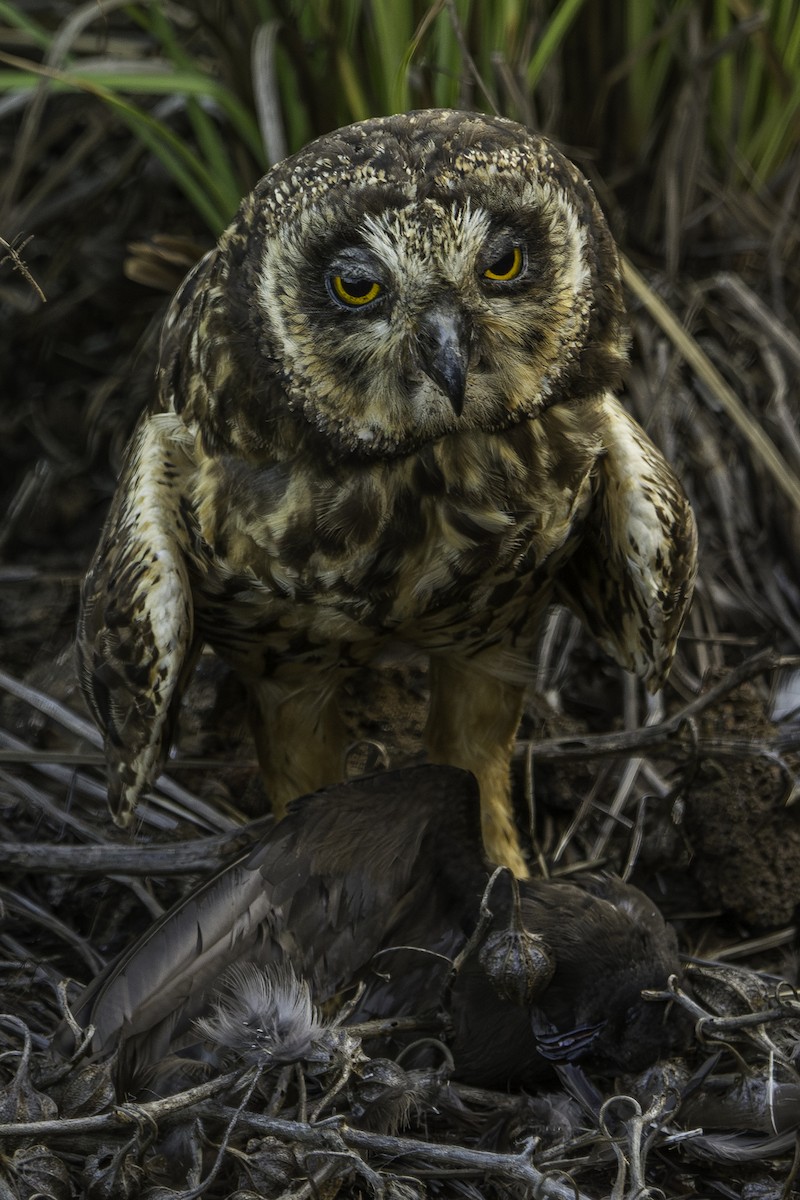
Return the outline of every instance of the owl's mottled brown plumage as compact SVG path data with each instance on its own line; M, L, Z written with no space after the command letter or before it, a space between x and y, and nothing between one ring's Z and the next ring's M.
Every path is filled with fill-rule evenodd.
M290 798L340 778L345 736L335 697L344 677L395 643L429 653L431 698L426 738L430 758L470 768L479 778L488 856L525 873L508 799L508 764L541 620L555 594L578 611L606 650L657 688L667 673L691 591L695 560L695 525L682 489L662 457L614 397L626 356L627 336L615 247L591 188L551 143L504 119L444 110L372 119L325 136L271 170L244 202L234 222L181 286L164 323L156 401L140 422L85 589L79 635L80 676L93 711L106 735L112 810L123 824L167 750L182 688L202 642L210 643L246 679L257 705L256 737L268 792L279 812Z

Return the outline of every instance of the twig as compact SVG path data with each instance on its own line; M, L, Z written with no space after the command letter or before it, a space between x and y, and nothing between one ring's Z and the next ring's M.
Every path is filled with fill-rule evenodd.
M751 288L747 286L742 277L731 271L721 271L712 277L711 283L735 299L747 315L749 320L754 320L768 336L770 342L778 345L793 362L796 368L800 367L800 340L769 308Z
M695 1022L695 1035L701 1043L706 1040L712 1044L722 1043L732 1049L730 1039L741 1033L741 1038L756 1046L768 1056L774 1055L778 1061L789 1064L787 1057L768 1035L765 1026L769 1023L796 1019L796 1015L789 1006L778 1005L772 1008L725 1016L710 1012L684 990L673 975L669 980L665 992L650 992L653 999L672 998L691 1015Z
M261 1073L260 1067L250 1073L251 1077L239 1105L234 1111L228 1122L227 1127L220 1142L215 1160L206 1176L198 1185L187 1192L182 1193L182 1200L196 1200L211 1184L219 1174L228 1150L230 1139L242 1112L249 1101L258 1083Z
M80 837L93 843L102 841L101 836L89 823L80 820L62 806L58 806L46 795L23 779L11 776L0 769L0 780L12 795L16 794L27 803L37 808L55 822L58 828L70 828ZM116 873L108 877L129 887L140 902L155 920L162 914L163 910L147 887L137 880L126 875Z
M732 961L743 958L750 958L762 953L781 947L796 944L800 927L792 924L781 929L759 937L750 937L727 946L715 947L710 955L711 959L716 962Z
M590 1200L585 1194L572 1185L566 1185L545 1175L536 1168L525 1151L519 1154L504 1154L355 1129L343 1124L335 1126L328 1124L318 1127L270 1118L249 1112L242 1115L241 1123L264 1134L309 1145L320 1145L334 1127L346 1145L362 1152L381 1156L424 1159L426 1167L433 1165L460 1172L478 1175L493 1174L503 1179L524 1184L538 1200ZM223 1118L234 1110L215 1108L214 1114ZM5 1128L0 1125L0 1137Z
M760 652L730 670L720 682L663 721L629 731L593 735L553 737L519 743L515 751L516 758L526 754L530 744L535 759L542 761L575 761L599 757L638 754L675 747L675 738L683 724L715 704L745 681L759 674L783 668L800 666L800 656L782 656L769 649ZM715 739L712 744L716 753L741 754L744 745L752 746L752 742L743 743L735 739ZM696 748L703 748L703 743L692 742L692 754Z
M31 239L26 239L19 247L15 247L0 236L0 247L4 248L7 253L0 258L0 266L6 258L10 259L15 270L17 270L36 293L41 302L46 304L46 297L43 291L34 278L19 252Z
M697 376L707 386L739 431L745 437L753 452L794 506L800 510L800 480L787 464L761 426L745 407L695 340L688 334L668 307L627 259L622 255L622 272L624 281L680 352Z
M0 843L0 870L13 868L35 873L101 876L113 874L169 876L202 873L214 870L257 837L271 822L271 818L262 818L234 832L187 842L178 842L159 846L137 845L108 845L74 846L46 843Z
M17 698L29 704L73 733L83 738L96 748L102 749L103 739L98 729L90 722L46 694L22 682L0 668L0 686ZM184 807L190 813L206 822L211 828L223 830L235 829L239 824L176 783L163 773L156 781L156 785L163 793Z
M65 922L61 921L55 914L22 894L8 887L0 886L0 902L6 908L23 915L29 921L47 930L70 946L84 961L92 973L97 973L105 965L105 961L88 940L82 937Z
M613 1147L618 1163L618 1177L612 1194L613 1198L626 1196L642 1200L650 1194L646 1182L646 1160L649 1143L652 1139L653 1126L659 1127L667 1113L673 1115L678 1105L678 1096L673 1092L656 1096L648 1111L643 1112L640 1103L632 1096L620 1094L609 1097L601 1107L599 1115L600 1127ZM608 1127L609 1110L625 1103L633 1109L630 1117L619 1117L627 1134L628 1153L626 1157L620 1141ZM630 1188L624 1192L626 1173L630 1171Z
M247 1087L251 1076L231 1073L215 1080L170 1097L138 1105L121 1106L108 1113L89 1117L0 1124L0 1139L58 1139L128 1129L131 1124L183 1117L187 1109L194 1108L195 1114L229 1122L236 1120L239 1125L285 1141L323 1150L331 1149L331 1137L333 1133L347 1146L361 1152L392 1158L417 1158L442 1168L478 1175L493 1174L499 1178L523 1184L539 1200L590 1200L585 1194L540 1172L531 1162L528 1153L503 1154L353 1129L344 1124L327 1122L318 1126L239 1110L231 1107L207 1104L209 1098L224 1090Z
M0 1124L0 1138L28 1139L33 1138L66 1137L127 1129L133 1124L180 1116L187 1110L225 1091L243 1089L249 1086L252 1072L233 1071L179 1093L147 1103L119 1105L109 1112L92 1116ZM238 1110L226 1108L223 1115L228 1120Z

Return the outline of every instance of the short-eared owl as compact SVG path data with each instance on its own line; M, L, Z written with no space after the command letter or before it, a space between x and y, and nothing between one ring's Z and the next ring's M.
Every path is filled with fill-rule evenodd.
M105 736L111 808L122 825L168 749L180 696L200 646L208 642L244 678L254 698L254 728L267 791L278 813L290 798L341 778L345 734L336 699L343 680L392 644L407 644L429 656L430 705L425 742L430 759L472 769L480 784L485 847L491 859L526 873L509 803L509 761L545 608L557 596L579 613L605 650L656 688L664 681L691 592L696 553L693 517L682 489L664 459L614 397L626 357L627 333L615 247L592 191L577 169L544 139L505 119L437 109L369 120L324 136L271 170L244 201L234 222L182 283L163 325L155 402L138 423L106 527L85 584L78 642L82 685Z

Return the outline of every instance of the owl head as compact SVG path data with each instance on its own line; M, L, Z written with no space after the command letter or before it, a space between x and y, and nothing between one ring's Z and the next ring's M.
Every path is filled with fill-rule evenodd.
M495 432L536 416L551 404L581 399L617 385L628 345L615 246L592 190L577 170L549 141L506 119L450 110L426 110L360 122L320 138L270 170L247 199L212 255L195 330L194 357L204 379L206 426L219 441L275 447L276 431L298 425L335 456L368 459L406 455L428 442L464 431Z

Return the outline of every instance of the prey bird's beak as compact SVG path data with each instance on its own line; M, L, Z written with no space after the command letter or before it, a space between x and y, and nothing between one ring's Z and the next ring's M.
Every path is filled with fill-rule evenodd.
M455 307L433 307L420 321L419 340L421 368L442 390L448 398L456 415L460 415L463 409L470 350L470 331L466 318Z

